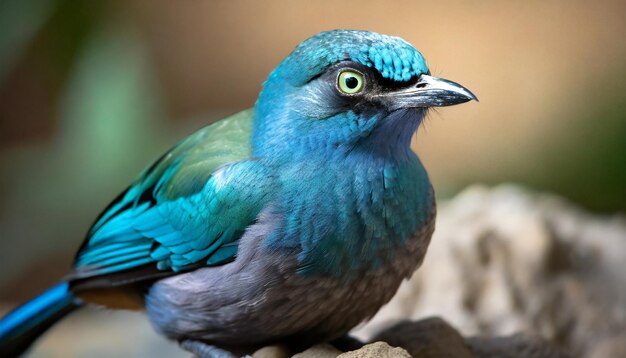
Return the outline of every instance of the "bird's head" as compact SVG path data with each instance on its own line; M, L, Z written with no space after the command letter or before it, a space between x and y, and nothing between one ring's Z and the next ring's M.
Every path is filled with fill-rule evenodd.
M463 103L476 98L469 90L454 82L431 76L425 59L413 46L400 38L364 31L336 30L318 34L302 42L271 74L266 82L255 107L253 149L256 155L269 156L287 152L290 156L309 155L316 152L328 156L357 152L403 159L410 151L410 139L423 119L428 108L435 106L445 106Z

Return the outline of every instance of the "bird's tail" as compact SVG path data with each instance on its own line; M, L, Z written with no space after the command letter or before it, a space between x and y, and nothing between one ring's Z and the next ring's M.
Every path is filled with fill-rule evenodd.
M53 287L26 303L10 312L0 320L0 357L16 357L23 353L36 339L57 321L75 309L80 305L78 299L69 291L67 281Z

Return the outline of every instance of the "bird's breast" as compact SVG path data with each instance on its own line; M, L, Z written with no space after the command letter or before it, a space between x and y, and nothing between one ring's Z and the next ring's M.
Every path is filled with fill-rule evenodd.
M428 224L434 215L434 204L432 188L426 172L415 155L410 161L401 163L367 160L346 161L335 163L310 161L285 170L281 180L281 192L271 209L276 221L275 228L267 235L266 244L272 248L297 249L299 265L298 272L303 275L329 275L348 280L356 276L360 270L373 270L392 263L406 247L410 238Z
M361 322L373 316L379 308L392 298L403 279L415 271L422 261L434 228L434 214L421 228L406 239L403 251L399 252L393 262L374 269L362 268L356 272L356 279L344 280L333 275L303 275L298 272L300 264L295 256L286 249L276 250L263 247L262 243L266 235L276 223L275 218L265 212L251 229L246 232L240 245L241 252L234 262L224 266L204 268L161 280L154 285L147 296L147 311L155 327L161 332L174 339L182 337L200 339L222 345L250 346L268 344L286 339L292 344L305 347L313 343L325 341L340 337Z

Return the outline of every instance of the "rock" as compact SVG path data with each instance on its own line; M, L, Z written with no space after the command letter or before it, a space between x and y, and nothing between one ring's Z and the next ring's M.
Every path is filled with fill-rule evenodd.
M563 358L568 357L552 344L539 337L520 334L501 337L475 337L464 339L459 332L438 316L414 322L405 321L397 324L375 336L373 340L384 341L391 345L404 348L415 358L434 358L438 357L463 358L495 358L499 357L506 358Z
M294 355L293 358L334 358L343 353L332 346L328 344L321 344L312 347L300 353Z
M289 348L285 346L281 345L274 345L270 346L267 346L257 350L252 355L253 358L288 358L291 356Z
M607 337L598 343L591 352L589 356L591 358L621 357L626 357L626 331L611 337Z
M413 322L404 321L387 329L374 337L373 340L386 342L391 345L404 348L415 358L447 357L454 358L473 358L472 354L465 345L464 339L457 331L441 318L436 317Z
M476 358L562 358L569 357L554 346L554 345L539 337L519 334L509 336L488 338L486 337L474 337L466 340L467 345Z
M358 350L354 351L347 352L339 355L338 358L411 358L411 355L405 350L401 348L397 347L392 347L388 344L384 342L376 342L374 343L368 344Z
M369 324L352 333L366 342L384 328L398 321L440 315L465 336L508 336L518 332L530 336L538 335L574 356L589 357L597 351L596 345L604 342L614 356L626 356L626 351L612 337L626 331L626 276L623 271L626 260L626 218L622 215L594 215L550 194L537 194L508 184L491 189L480 186L470 187L448 202L440 202L436 230L423 265L411 279L403 284L392 301L379 312ZM491 343L513 344L517 342L503 340Z

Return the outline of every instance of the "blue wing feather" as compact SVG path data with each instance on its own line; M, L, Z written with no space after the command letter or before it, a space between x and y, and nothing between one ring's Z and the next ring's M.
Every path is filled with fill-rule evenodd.
M250 153L249 142L251 114L248 110L203 129L178 145L161 158L107 208L90 230L86 241L78 252L74 265L75 271L74 278L83 279L127 270L151 263L160 271L179 272L198 265L219 265L234 259L237 251L237 240L246 227L255 219L271 192L271 176L259 162L247 159Z

